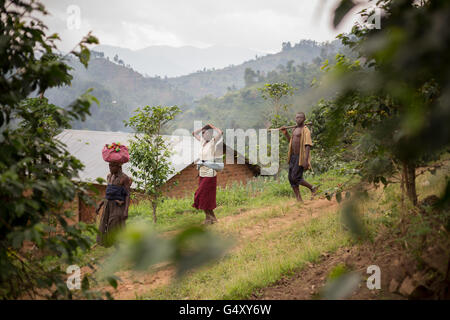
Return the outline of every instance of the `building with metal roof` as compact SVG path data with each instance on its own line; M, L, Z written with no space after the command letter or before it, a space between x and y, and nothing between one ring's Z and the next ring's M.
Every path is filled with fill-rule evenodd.
M105 191L105 185L100 185L95 179L100 178L106 179L109 172L109 167L102 157L102 148L107 144L118 142L128 146L135 134L120 132L112 132L81 130L72 130L66 129L55 138L65 144L69 152L84 164L84 169L79 172L79 181L96 184L102 197ZM201 148L200 142L191 136L175 136L163 135L163 139L168 143L171 154L169 161L174 171L169 177L163 189L166 196L178 198L191 195L196 190L198 182L198 173L196 165ZM224 187L233 183L245 183L253 177L260 175L261 171L258 165L249 164L247 160L244 164L225 164L224 170L217 173L217 187ZM91 221L95 215L95 209L87 206L79 201L78 205L79 217L80 221ZM237 157L237 153L234 149L226 146L221 139L217 145L217 153L230 151ZM125 163L122 168L124 172L131 177L130 163ZM134 182L132 188L137 187Z

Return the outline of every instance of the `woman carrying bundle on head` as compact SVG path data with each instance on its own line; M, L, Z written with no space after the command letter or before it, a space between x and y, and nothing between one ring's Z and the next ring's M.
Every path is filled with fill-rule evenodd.
M100 233L97 238L97 243L104 246L111 246L113 239L113 233L119 230L125 226L125 222L128 217L128 209L130 202L130 190L132 182L131 178L122 172L122 164L129 161L129 155L127 147L118 143L114 143L109 145L105 145L102 152L103 159L109 163L109 168L110 172L107 177L107 185L105 197L101 202L96 210L97 215L103 206L103 212L101 218L99 229Z
M204 210L206 217L203 224L212 224L218 221L213 211L216 207L217 170L223 169L223 164L214 163L215 159L215 153L217 141L219 140L223 133L222 131L210 123L202 128L192 133L195 138L201 142L201 152L198 165L199 173L199 186L195 193L193 206L197 209ZM217 132L217 136L214 136L214 132ZM199 134L201 130L201 137Z

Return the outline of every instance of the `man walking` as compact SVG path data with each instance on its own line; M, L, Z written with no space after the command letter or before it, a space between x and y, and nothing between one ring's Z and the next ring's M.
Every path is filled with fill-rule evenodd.
M311 168L310 150L313 145L309 128L305 124L306 118L304 112L298 112L295 117L296 125L292 133L292 138L289 134L284 126L280 128L288 141L289 139L289 148L288 155L289 171L288 178L298 202L303 202L299 189L299 185L306 186L312 193L311 199L317 193L317 187L314 187L303 179L303 172Z

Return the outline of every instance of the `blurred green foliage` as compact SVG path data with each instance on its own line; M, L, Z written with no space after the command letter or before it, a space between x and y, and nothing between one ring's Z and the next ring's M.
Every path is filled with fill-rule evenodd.
M82 224L68 224L74 215L65 205L78 195L88 201L85 188L73 182L83 165L67 151L67 146L52 138L73 121L85 119L89 114L90 104L97 101L88 91L74 100L66 110L49 103L43 96L46 90L52 87L70 84L72 77L69 73L70 68L66 63L66 57L57 53L56 43L59 38L57 34L46 36L46 26L35 16L48 14L43 5L37 1L0 1L0 28L1 32L0 53L0 126L1 130L0 145L0 197L2 205L0 211L0 299L10 299L24 297L70 298L74 295L67 287L64 279L66 274L62 264L52 267L45 267L43 256L56 255L66 264L76 264L76 251L89 249L93 242L82 233L96 228ZM69 53L76 56L85 67L90 59L87 45L99 42L90 33ZM88 275L82 279L81 294L89 298L98 297L97 293L90 290ZM41 98L28 98L32 92L37 92Z
M450 7L448 1L426 1L420 2L405 0L394 1L382 0L377 2L381 15L381 28L375 28L370 23L376 12L374 8L360 11L364 23L354 25L350 34L343 34L339 36L343 43L354 51L358 56L356 60L339 54L334 65L325 64L324 69L328 76L323 79L321 85L337 92L335 97L319 103L313 112L319 131L314 132L321 146L329 147L328 152L337 154L342 158L350 157L360 162L359 173L369 182L386 184L393 182L389 179L396 173L401 173L401 182L410 201L417 204L417 196L415 182L416 175L415 168L435 158L449 146L450 134L448 128L450 117L449 99L450 95L450 64L445 58L450 52L448 34L444 23L450 18ZM342 1L336 24L355 4L351 1Z
M170 238L159 235L155 230L153 226L140 220L135 220L133 223L129 224L125 230L116 236L117 246L117 250L110 255L105 261L103 267L100 272L100 277L113 282L118 279L113 273L128 268L139 271L144 271L149 272L149 268L157 264L166 263L174 263L177 271L176 275L178 279L188 272L208 262L219 259L226 251L232 243L231 239L226 238L210 232L203 227L195 226L184 227L174 236Z

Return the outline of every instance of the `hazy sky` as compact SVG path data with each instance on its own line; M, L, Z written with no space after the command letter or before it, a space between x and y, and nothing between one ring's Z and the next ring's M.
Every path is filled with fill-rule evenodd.
M166 0L69 0L42 0L51 15L44 19L48 26L50 32L58 32L63 41L60 46L61 50L66 51L70 49L90 30L99 38L101 44L115 45L132 49L138 49L153 45L183 46L188 45L199 47L218 45L244 47L266 52L278 52L281 48L281 43L285 41L297 42L302 39L311 39L319 41L333 40L338 33L349 30L356 16L352 14L338 30L334 30L331 24L332 17L331 12L337 0ZM69 29L67 22L76 16L67 12L70 5L76 5L80 11L79 29Z

